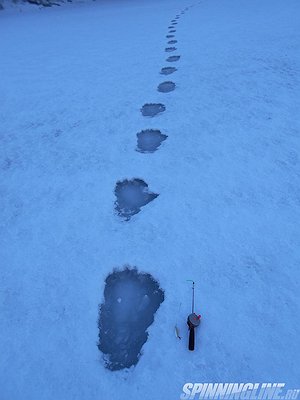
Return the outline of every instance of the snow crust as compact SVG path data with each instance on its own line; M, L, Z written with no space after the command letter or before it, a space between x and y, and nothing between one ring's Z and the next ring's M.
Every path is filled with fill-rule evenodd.
M167 28L174 16L191 3L171 0L155 1L94 2L18 13L5 10L0 12L0 94L0 169L1 173L0 266L0 385L2 398L12 400L178 399L185 382L285 382L292 387L299 385L299 265L300 261L299 100L299 31L300 3L295 0L204 0L180 17L175 34L178 62L166 63ZM139 363L128 371L111 372L105 369L98 347L98 305L103 302L104 280L113 269L127 264L135 265L143 272L153 274L165 292L165 300L157 312ZM114 207L116 182L133 177L142 178L159 197L124 224L116 214ZM159 129L169 137L156 153L144 154L136 151L136 133L144 129ZM187 278L196 281L196 312L202 315L201 327L197 328L196 352L187 351L187 316L190 312L191 290ZM178 69L172 76L177 90L167 95L155 89L164 79L159 70L171 65ZM144 118L140 110L145 103L164 103L167 110L154 118ZM183 338L180 342L173 333L176 322Z

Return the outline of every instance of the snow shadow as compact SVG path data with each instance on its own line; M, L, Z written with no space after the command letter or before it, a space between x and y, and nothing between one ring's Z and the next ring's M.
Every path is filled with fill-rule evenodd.
M159 195L148 190L148 185L141 179L135 178L131 180L126 179L122 181L117 182L115 189L115 194L117 199L115 203L115 208L119 216L125 218L126 221L129 221L132 216L140 212L142 207L146 205L150 202L157 198Z
M159 84L157 90L160 92L167 93L173 91L174 91L176 86L174 82L170 81L166 81Z
M105 279L104 302L99 309L99 318L98 322L99 332L99 339L98 348L104 355L105 367L113 371L128 368L137 364L141 355L142 347L147 340L149 335L147 330L154 320L154 316L160 305L164 300L164 292L160 287L158 282L148 273L141 273L135 268L126 267L123 271L115 270Z
M175 62L179 60L180 58L180 56L170 56L165 60L168 62Z
M176 70L177 72L177 68L173 67L164 67L162 68L160 73L164 75L169 75L175 72Z
M152 153L156 151L160 146L162 142L166 140L168 136L164 134L162 134L160 130L156 129L148 129L144 130L140 131L142 132L137 133L137 151L143 153Z
M163 104L159 103L145 103L141 109L141 112L144 117L145 116L153 117L160 113L164 112L166 108Z

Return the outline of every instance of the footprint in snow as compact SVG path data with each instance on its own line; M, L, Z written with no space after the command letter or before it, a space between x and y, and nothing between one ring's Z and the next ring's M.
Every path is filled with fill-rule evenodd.
M168 44L176 44L177 42L177 40L172 40L168 41Z
M130 180L126 179L122 181L117 182L115 189L115 194L116 198L115 205L115 209L120 217L122 217L128 222L132 216L140 212L142 207L143 207L155 199L160 195L149 191L148 186L142 179L135 178Z
M141 112L144 117L145 116L153 117L165 111L166 109L166 108L163 104L159 103L145 103L141 109Z
M162 142L166 140L168 136L164 134L162 134L160 130L156 129L148 129L144 130L140 131L142 132L137 133L137 151L143 153L152 153L156 151L160 146Z
M175 36L176 35L167 34L169 35L166 35L166 38L170 39L168 38L174 38Z
M179 60L180 58L180 56L170 56L165 60L168 62L175 62Z
M100 305L98 322L99 334L99 339L98 348L103 354L106 368L112 371L128 368L137 364L141 355L141 350L149 335L147 331L148 327L153 323L155 314L164 300L164 292L160 287L159 283L149 273L140 273L137 269L127 266L122 270L115 270L107 276L105 281L104 296L104 303Z
M159 84L157 90L160 92L167 93L173 91L174 91L176 86L174 82L170 81L166 81Z
M165 47L165 52L172 52L178 49L175 47L167 47L166 49Z
M176 70L177 72L177 68L173 67L164 67L162 68L160 73L164 75L169 75L175 72Z
M177 31L175 29L171 29L170 31L169 29L169 33L175 33Z

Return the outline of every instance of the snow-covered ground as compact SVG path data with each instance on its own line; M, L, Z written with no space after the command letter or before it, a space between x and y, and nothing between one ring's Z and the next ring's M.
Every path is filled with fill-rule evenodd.
M178 71L166 79L159 72L169 54L165 53L167 28L176 14L192 3L176 0L90 2L47 9L31 8L23 12L2 11L0 15L0 94L1 247L0 252L1 305L0 334L0 399L11 400L178 399L184 382L285 382L293 388L299 384L300 329L299 316L300 211L299 74L300 70L299 33L300 3L296 0L202 0L182 16L177 27ZM105 369L98 347L98 307L103 299L104 280L112 269L128 264L153 275L165 291L165 300L157 312L138 366L128 371L112 372ZM158 196L128 222L122 221L114 211L116 181L141 177ZM186 317L190 309L191 289L187 279L196 280L196 310L202 314L202 323L197 333L196 352L187 351ZM159 129L169 137L154 154L136 152L136 133L148 128ZM160 102L166 105L166 113L151 119L143 117L139 109L146 102ZM176 83L177 89L170 93L158 93L157 84L170 79ZM181 342L173 335L176 321L184 338Z

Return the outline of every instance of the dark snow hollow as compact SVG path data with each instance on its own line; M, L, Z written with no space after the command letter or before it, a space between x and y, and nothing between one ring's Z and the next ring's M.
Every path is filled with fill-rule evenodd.
M164 292L159 286L158 282L149 274L139 273L136 268L132 269L127 267L121 271L115 271L107 276L105 283L104 296L104 303L100 306L99 323L99 341L98 348L104 355L106 367L112 371L127 368L137 364L141 354L141 350L148 337L147 328L154 322L154 316L160 305L164 300Z

